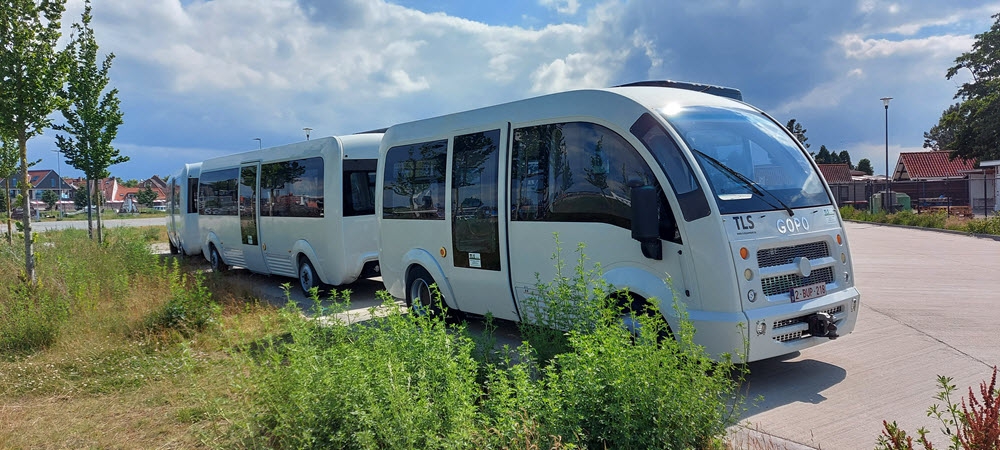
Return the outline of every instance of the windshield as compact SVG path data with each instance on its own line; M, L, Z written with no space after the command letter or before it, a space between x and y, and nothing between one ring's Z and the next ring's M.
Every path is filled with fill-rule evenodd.
M664 114L665 119L672 125L695 155L695 159L705 175L722 214L729 214L826 205L832 204L819 175L789 135L778 125L762 114L749 110L712 107L688 107L679 111Z

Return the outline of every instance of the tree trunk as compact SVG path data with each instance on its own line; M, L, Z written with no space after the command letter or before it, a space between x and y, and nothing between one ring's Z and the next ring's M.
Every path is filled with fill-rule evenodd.
M36 283L35 264L33 249L33 239L31 225L31 211L30 206L31 202L30 187L31 189L30 180L28 174L27 152L26 143L27 138L25 131L20 131L18 138L20 153L20 157L22 170L21 174L22 192L24 200L23 228L25 245L25 281L33 285Z
M92 184L92 180L88 177L86 181L87 199L87 211L88 231L88 235L90 239L94 239L93 228L93 219L92 215L93 211L93 194L91 188Z
M6 221L7 227L7 233L6 238L8 246L12 246L12 221L11 217L12 207L12 203L15 199L10 198L10 194L11 188L10 183L12 180L12 178L8 178L5 183L7 198L7 212L7 217Z
M104 199L102 194L102 190L98 190L97 207L97 220L96 224L97 228L98 243L103 243L102 215L103 203Z

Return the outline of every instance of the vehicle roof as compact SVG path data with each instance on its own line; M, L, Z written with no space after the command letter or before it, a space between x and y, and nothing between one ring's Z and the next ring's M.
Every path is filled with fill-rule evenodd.
M644 111L655 111L670 105L682 107L697 105L757 110L746 103L725 97L686 89L652 86L626 86L612 88L575 90L556 93L435 117L394 125L388 129L383 144L418 139L422 136L435 134L435 130L458 130L510 120L521 122L559 118L571 118L600 117L606 120L631 123Z

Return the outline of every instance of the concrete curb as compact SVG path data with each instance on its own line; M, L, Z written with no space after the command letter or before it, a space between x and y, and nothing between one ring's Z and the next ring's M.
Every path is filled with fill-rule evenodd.
M889 227L917 230L921 230L944 233L991 240L1000 241L1000 236L995 235L971 233L962 231L937 228L933 228L905 225L893 224L852 220L844 219L845 222Z

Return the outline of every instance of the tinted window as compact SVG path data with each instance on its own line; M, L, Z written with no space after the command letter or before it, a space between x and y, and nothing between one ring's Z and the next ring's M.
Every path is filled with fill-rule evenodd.
M650 152L667 177L677 199L682 213L687 222L708 216L711 212L705 195L693 173L690 165L675 142L658 122L650 114L644 114L631 128L631 132L642 141L644 145Z
M500 270L499 236L498 229L498 169L500 130L491 131L454 137L452 184L453 261L456 267L461 267L492 270Z
M375 210L374 200L377 160L344 160L344 183L343 187L344 201L344 210L342 214L346 217L350 216L373 215Z
M199 186L199 214L206 215L237 215L238 209L237 179L239 175L239 168L233 168L206 172L201 175Z
M444 220L445 185L447 140L429 142L393 147L388 150L385 157L383 204L383 217L389 219L429 219Z
M199 178L188 178L188 196L187 213L194 213L198 212L198 194Z
M324 217L324 170L322 157L310 158L266 164L261 165L261 209L260 216L287 217Z
M603 222L626 228L631 227L630 190L628 182L634 180L644 185L656 183L651 171L635 149L617 133L602 126L589 123L573 122L529 127L514 130L513 154L513 179L511 190L514 220L560 221L573 222Z

